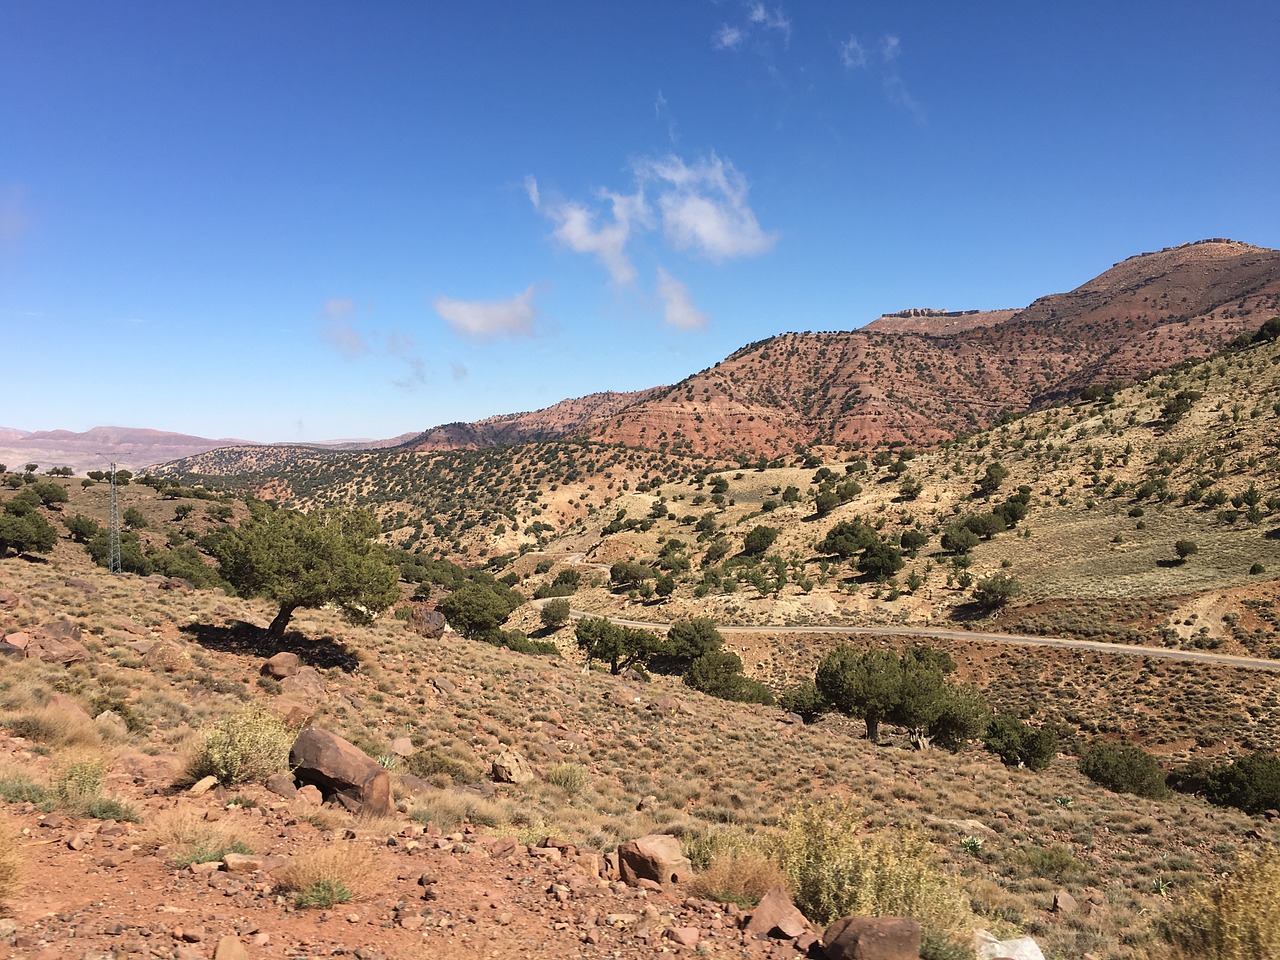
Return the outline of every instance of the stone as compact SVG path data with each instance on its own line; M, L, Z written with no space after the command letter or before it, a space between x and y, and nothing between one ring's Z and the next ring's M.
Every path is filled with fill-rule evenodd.
M249 955L239 938L232 935L224 935L218 942L212 960L249 960Z
M921 946L921 927L917 921L907 918L879 917L846 917L836 921L828 927L824 935L825 953L828 960L918 960Z
M290 652L279 652L265 661L260 669L260 673L265 676L269 676L279 680L294 676L298 673L301 665L299 657L295 654Z
M297 729L301 729L309 724L315 714L315 701L304 699L298 696L281 696L270 704L269 709L289 727Z
M209 775L196 782L187 792L194 797L200 797L207 793L218 785L218 780L216 776Z
M405 758L412 756L416 751L411 739L408 737L400 737L393 740L391 747L391 752L396 755Z
M679 712L682 706L681 701L673 697L663 696L654 699L647 704L646 710L656 713L662 716L671 716Z
M49 636L42 633L33 636L24 649L24 655L29 659L38 659L44 662L66 666L89 661L89 652L77 639L65 639Z
M0 656L15 658L22 658L26 656L23 648L10 643L6 640L0 640Z
M237 874L243 874L261 871L264 866L264 858L259 856L231 853L226 853L222 859L223 865L228 873Z
M290 775L282 773L274 773L267 777L264 783L265 788L276 795L286 799L294 799L298 794L298 789Z
M185 649L170 641L162 640L154 644L143 656L143 662L148 668L166 673L173 673L185 670L191 665L192 659L190 653Z
M441 676L437 676L432 679L432 684L439 693L447 695L451 695L455 693L457 688L453 682L446 678Z
M301 731L290 752L290 762L297 780L316 787L327 796L331 795L354 813L390 817L395 811L390 776L387 770L352 744L331 732L312 727Z
M324 681L318 670L312 667L301 667L294 675L284 678L280 683L280 691L284 694L297 696L305 700L315 700L324 694L325 686Z
M129 733L127 724L121 716L112 710L104 710L93 718L94 725L105 739L109 741L115 741L127 739Z
M33 638L30 634L20 631L16 631L5 635L4 641L20 650L24 650L31 642Z
M984 930L977 930L974 935L974 943L977 960L1046 960L1043 953L1036 942L1031 937L1024 937L1003 941L998 940L995 936Z
M1069 915L1075 913L1078 909L1078 905L1076 899L1067 891L1062 888L1054 892L1053 907L1053 912L1063 915Z
M631 886L636 886L639 880L646 879L664 885L685 882L690 879L692 873L691 862L682 854L678 840L668 835L649 835L620 845L617 850L621 880Z
M46 708L57 712L67 717L80 721L89 722L92 718L76 699L66 694L54 693L49 697Z
M323 802L323 795L319 789L313 785L308 784L296 789L296 799L308 806L320 806Z
M688 947L696 947L701 939L701 931L695 927L671 927L665 933L665 937L681 946Z
M503 751L491 764L491 775L494 781L502 783L524 784L535 780L535 775L523 757L513 751Z
M745 929L747 936L757 938L794 939L812 931L812 927L792 902L781 885L775 885L769 889L753 911Z

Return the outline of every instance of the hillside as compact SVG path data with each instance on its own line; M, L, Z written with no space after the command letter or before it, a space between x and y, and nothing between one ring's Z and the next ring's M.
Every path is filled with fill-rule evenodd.
M69 668L28 659L8 662L0 707L0 787L4 822L31 831L21 847L28 885L7 916L14 941L66 952L149 944L202 956L223 936L241 937L255 956L362 952L367 957L651 957L668 927L698 930L701 956L798 956L790 947L744 940L737 928L742 909L726 902L770 875L761 859L722 859L772 836L806 796L848 801L865 835L915 830L976 912L974 923L1011 935L1031 931L1052 960L1137 957L1181 897L1276 835L1276 824L1186 796L1163 802L1110 793L1085 779L1068 748L1043 772L1007 768L979 749L953 754L868 744L852 722L833 716L811 725L789 723L777 709L724 703L660 677L647 684L582 670L575 660L523 656L455 636L421 637L393 616L367 628L349 626L327 610L299 614L286 645L321 670L305 709L319 728L336 731L392 771L399 808L391 817L361 818L249 783L192 796L182 773L203 725L235 718L248 702L297 711L299 701L258 670L273 649L253 626L271 618L270 605L91 568L79 547L63 542L46 565L1 558L0 634L31 633L64 618L79 631L89 658ZM955 648L965 677L987 676L991 691L1036 696L1028 671L1055 670L1058 679L1038 695L1111 682L1114 701L1080 707L1105 732L1162 703L1216 716L1234 741L1250 725L1234 698L1263 698L1264 686L1246 671L1135 664L1127 659L989 650L977 643ZM674 835L722 869L693 885L648 892L601 880L594 864L621 841L655 831ZM339 858L356 899L327 909L298 909L283 882L286 868L321 851ZM33 800L87 757L99 757L114 824ZM490 762L510 749L524 756L535 777L520 785L492 782ZM230 870L193 844L235 841L248 859ZM1083 914L1054 909L1056 890L1069 890ZM106 708L128 723L87 721Z

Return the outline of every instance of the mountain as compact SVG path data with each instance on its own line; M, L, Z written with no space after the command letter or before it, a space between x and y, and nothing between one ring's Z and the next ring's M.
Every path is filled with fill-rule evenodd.
M1025 412L1098 383L1136 379L1183 361L1208 355L1241 332L1252 330L1280 310L1280 251L1214 238L1130 257L1072 291L1042 297L1025 308L990 311L902 310L850 331L782 334L741 348L719 363L672 386L629 393L597 394L537 411L440 426L424 432L406 446L418 450L466 449L576 436L646 448L711 457L773 457L790 452L795 445L838 444L869 446L892 441L924 446L990 425L1007 412Z
M404 445L409 449L425 451L464 449L474 449L509 444L552 440L583 433L594 423L612 416L655 395L662 387L633 392L602 392L575 399L569 399L537 411L495 416L471 423L452 423L432 428L418 435Z
M231 439L213 439L152 429L99 426L83 432L60 430L36 431L0 430L0 461L11 466L34 462L42 469L67 466L79 473L94 469L105 469L112 460L121 468L134 470L152 464L205 452L218 447L249 442Z
M718 456L741 454L776 456L799 444L846 444L869 447L888 440L923 446L992 424L1005 412L1025 412L1098 383L1136 379L1180 362L1206 356L1242 332L1252 330L1280 310L1280 252L1226 240L1208 240L1130 258L1070 292L1042 297L1024 309L973 313L907 310L850 332L785 334L744 347L719 363L588 428L592 438Z

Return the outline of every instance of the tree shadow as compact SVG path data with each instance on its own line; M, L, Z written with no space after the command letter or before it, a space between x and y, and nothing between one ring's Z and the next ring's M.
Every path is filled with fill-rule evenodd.
M1176 568L1185 564L1186 560L1182 558L1161 558L1156 560L1156 566L1163 568Z
M277 641L270 637L266 629L244 621L234 620L223 626L195 622L179 629L205 648L222 652L266 658L280 652L297 653L307 665L320 669L337 668L347 673L352 673L359 669L359 658L341 641L331 636L309 637L297 631L288 631L283 639Z

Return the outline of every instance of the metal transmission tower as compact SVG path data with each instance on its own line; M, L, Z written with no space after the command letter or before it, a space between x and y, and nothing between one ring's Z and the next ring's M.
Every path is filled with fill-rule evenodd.
M121 548L121 533L119 507L116 479L116 462L111 462L110 467L110 502L109 525L109 570L113 573L122 573Z

